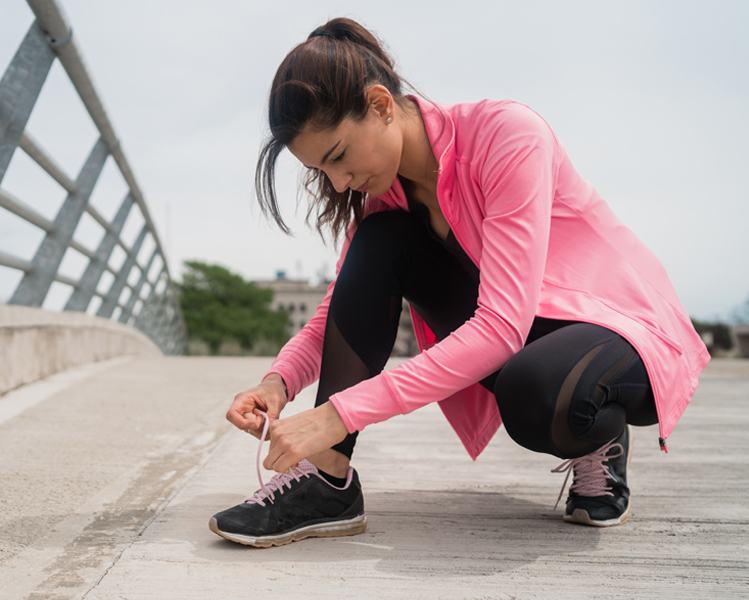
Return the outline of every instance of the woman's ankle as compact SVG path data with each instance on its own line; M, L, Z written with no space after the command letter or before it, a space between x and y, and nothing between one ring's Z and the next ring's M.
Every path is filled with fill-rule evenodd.
M308 457L307 460L319 469L335 477L346 479L350 462L349 458L337 451L332 449L328 449L312 456Z

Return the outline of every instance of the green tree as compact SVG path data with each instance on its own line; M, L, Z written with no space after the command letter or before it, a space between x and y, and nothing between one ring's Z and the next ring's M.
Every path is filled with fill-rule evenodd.
M179 287L181 304L189 339L203 340L209 345L212 354L216 354L223 342L238 342L243 349L249 351L258 344L275 346L278 350L289 337L286 328L288 314L284 311L274 312L270 306L273 295L273 290L262 288L221 266L195 261L185 261L185 271Z

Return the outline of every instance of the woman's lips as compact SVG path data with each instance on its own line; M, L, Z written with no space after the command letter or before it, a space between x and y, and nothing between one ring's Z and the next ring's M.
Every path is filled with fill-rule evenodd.
M365 180L365 183L356 190L357 192L366 193L368 189L370 180L372 178Z

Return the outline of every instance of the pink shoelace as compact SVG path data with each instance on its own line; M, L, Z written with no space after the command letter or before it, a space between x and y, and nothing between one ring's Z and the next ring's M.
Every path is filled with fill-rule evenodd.
M624 451L622 445L612 441L601 448L597 451L582 457L566 460L557 467L550 471L554 473L567 472L566 476L555 505L556 510L570 475L570 471L574 472L573 482L569 488L580 496L593 497L606 495L613 496L611 488L607 486L606 480L612 477L608 467L602 464L606 461L621 456ZM608 450L618 446L618 453L607 454Z
M270 421L266 413L260 412L265 419L262 433L256 456L256 467L258 480L261 487L249 498L244 501L247 503L255 503L265 507L265 500L269 500L272 504L275 499L275 491L283 495L285 487L291 488L291 481L300 481L301 477L310 477L310 473L315 471L316 469L312 464L305 460L302 461L286 473L279 473L273 476L267 485L263 482L261 467L261 456L263 444L266 440Z

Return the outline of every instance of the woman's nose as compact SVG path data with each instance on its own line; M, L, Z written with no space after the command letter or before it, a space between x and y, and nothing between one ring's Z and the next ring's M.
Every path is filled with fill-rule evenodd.
M330 173L329 177L335 189L339 193L343 193L348 189L353 177L350 173L345 173Z

